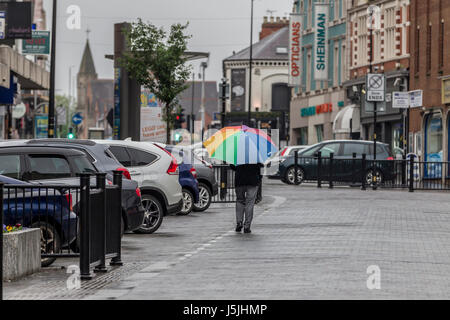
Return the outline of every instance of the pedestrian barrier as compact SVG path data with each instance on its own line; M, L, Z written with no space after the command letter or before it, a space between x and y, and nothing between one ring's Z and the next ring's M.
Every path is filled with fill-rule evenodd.
M234 172L229 165L226 164L222 165L213 165L216 180L219 184L219 191L217 195L212 198L212 203L233 203L236 201L236 197L234 181Z
M360 158L355 154L351 157L335 157L332 152L328 157L323 157L319 151L315 157L299 157L298 152L294 153L294 170L292 173L292 177L288 174L289 179L292 184L300 184L304 182L317 182L317 187L321 188L323 183L328 184L329 188L333 188L336 185L341 185L360 186L364 190L370 187L375 190L379 188L389 188L408 189L411 193L415 190L450 190L450 167L449 162L436 162L418 161L413 157L396 160L393 159L381 160L368 159L364 153Z
M107 272L106 259L111 259L110 265L121 265L122 209L121 205L122 175L121 171L114 171L112 185L106 185L106 174L97 172L95 185L91 185L92 174L79 174L80 185L0 185L1 215L1 224L13 226L19 224L25 228L41 228L41 258L44 266L49 265L59 258L79 258L80 275L82 279L88 280L92 278L91 269L95 272ZM4 247L0 244L0 251Z

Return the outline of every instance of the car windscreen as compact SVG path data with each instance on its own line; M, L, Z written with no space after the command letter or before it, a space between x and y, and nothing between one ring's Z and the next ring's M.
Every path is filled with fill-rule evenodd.
M91 163L86 156L76 156L71 158L74 165L75 173L95 173L97 172L95 168Z

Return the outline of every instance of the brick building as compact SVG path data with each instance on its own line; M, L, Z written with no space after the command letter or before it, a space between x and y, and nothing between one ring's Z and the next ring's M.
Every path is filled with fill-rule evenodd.
M346 94L347 103L354 104L360 108L360 122L361 138L368 140L373 139L374 128L373 121L373 105L365 101L365 75L370 72L371 48L373 53L372 58L373 72L386 74L386 90L387 96L385 102L377 104L377 124L376 131L378 140L390 144L392 150L400 152L404 147L406 141L404 132L406 117L402 110L392 108L391 95L393 91L407 91L408 87L410 56L409 42L410 24L410 0L380 0L376 1L360 0L349 0L347 16L347 39L350 50L348 59L349 67L348 81L344 83ZM369 5L374 5L378 7L374 14L372 39L374 44L371 44L370 29L370 16L368 12Z
M410 125L410 138L412 150L420 156L424 161L449 161L449 141L450 79L450 47L447 42L450 37L450 1L446 0L411 0L411 7L411 33L410 37L411 45L411 74L410 81L411 89L423 89L423 107L411 110Z

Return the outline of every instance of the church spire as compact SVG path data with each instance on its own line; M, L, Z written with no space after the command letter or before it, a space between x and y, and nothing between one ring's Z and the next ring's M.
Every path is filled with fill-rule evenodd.
M79 73L82 74L96 75L95 65L90 47L89 40L88 36L89 36L90 31L89 29L85 32L87 32L87 36L86 43L82 59L80 66Z

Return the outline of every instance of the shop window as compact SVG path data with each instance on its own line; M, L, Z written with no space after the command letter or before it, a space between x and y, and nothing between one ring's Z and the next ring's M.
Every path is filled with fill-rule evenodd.
M430 162L437 162L437 164L427 164L425 170L425 177L430 178L440 178L442 175L442 166L441 162L443 161L443 133L442 118L440 114L433 114L428 116L426 120L425 137L425 161Z
M299 129L299 137L297 139L297 145L308 145L308 127L303 127Z

